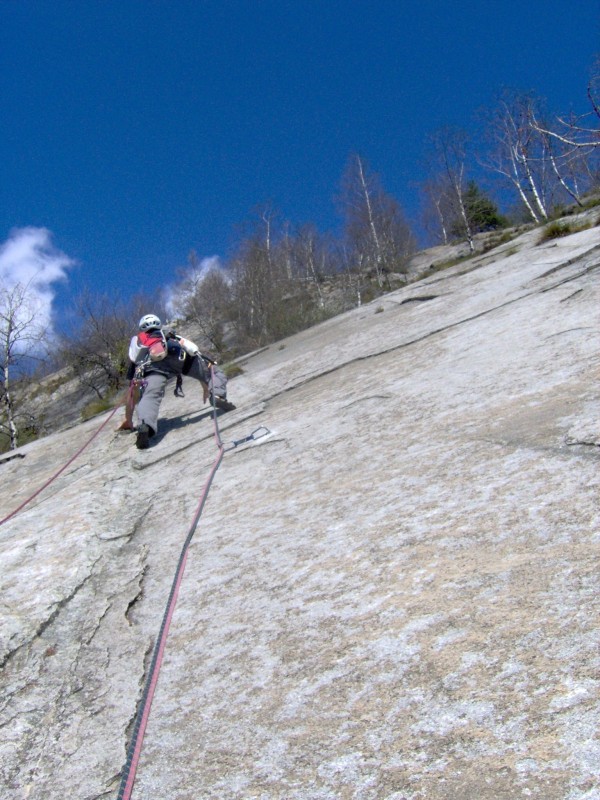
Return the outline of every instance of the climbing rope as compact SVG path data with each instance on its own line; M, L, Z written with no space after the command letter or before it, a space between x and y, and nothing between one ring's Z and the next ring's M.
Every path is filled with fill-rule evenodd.
M178 595L186 564L189 546L195 532L214 478L226 451L219 430L216 404L213 398L212 403L214 427L214 436L218 452L212 465L201 495L195 514L182 548L159 633L153 652L151 663L138 708L122 774L117 800L129 800L132 792L142 748L143 740L157 683L169 629L177 601ZM266 428L258 428L248 436L232 444L227 450L231 450L245 442L260 438L271 432ZM211 365L211 375L214 382L214 371Z
M67 469L88 446L104 428L112 418L120 406L116 406L113 410L102 424L73 456L55 473L40 487L29 497L24 501L20 505L4 518L0 522L0 526L12 518L17 514L34 499Z
M217 408L213 398L212 409L214 425L214 436L217 449L217 453L202 491L197 508L183 545L181 551L151 662L138 708L122 774L117 800L130 800L142 747L143 740L158 679L168 635L186 565L189 547L203 511L213 480L226 452L234 449L244 443L264 437L271 432L264 426L257 428L244 438L230 442L231 446L226 449L221 437L218 423ZM117 406L102 424L75 454L31 496L1 521L0 525L12 518L66 470L89 445L110 421L120 406ZM131 388L126 401L129 401L133 390ZM211 365L211 375L214 382L214 371Z
M215 439L218 451L205 484L192 522L182 548L159 633L154 649L151 663L136 717L121 779L117 800L130 800L142 747L143 739L158 678L169 630L186 564L189 547L207 499L208 493L224 455L224 446L221 440L217 419L216 408L213 402L213 415L215 430Z

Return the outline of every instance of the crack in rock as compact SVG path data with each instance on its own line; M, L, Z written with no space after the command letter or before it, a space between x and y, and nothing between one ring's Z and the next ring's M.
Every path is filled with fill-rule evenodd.
M424 295L420 296L416 296L405 299L396 305L403 305L416 302L426 302L431 301L437 299L440 295Z
M74 588L69 595L63 598L55 604L52 611L47 618L40 623L36 629L33 636L22 642L15 648L8 651L4 657L0 660L0 669L3 669L9 662L22 648L30 645L34 640L38 639L43 635L47 628L53 624L62 610L72 601L92 577L94 565L100 560L98 558L92 565L90 573L78 584Z
M136 606L141 602L144 596L144 583L149 567L149 566L146 562L147 548L144 548L142 559L143 561L143 567L139 575L139 580L138 585L139 589L136 595L131 599L126 608L124 613L126 619L130 625L133 624L134 620L132 620Z

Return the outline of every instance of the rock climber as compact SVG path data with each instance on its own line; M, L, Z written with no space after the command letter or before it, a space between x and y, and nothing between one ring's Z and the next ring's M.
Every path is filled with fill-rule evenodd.
M130 391L126 409L126 417L119 430L137 430L136 445L138 449L148 449L150 440L157 432L160 405L165 393L166 384L172 377L177 379L175 394L180 393L181 376L186 375L201 382L204 402L208 399L214 407L227 411L235 409L234 405L228 401L226 396L227 378L214 360L201 354L199 349L194 343L170 330L164 333L160 319L155 314L146 314L139 320L139 332L131 339L128 352L129 362L127 377L130 382ZM133 424L133 410L137 402L137 429Z

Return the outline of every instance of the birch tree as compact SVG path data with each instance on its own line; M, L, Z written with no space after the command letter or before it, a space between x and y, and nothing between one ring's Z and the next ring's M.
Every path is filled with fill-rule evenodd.
M293 293L293 286L289 276L290 265L285 243L281 234L283 227L276 225L276 214L271 208L260 210L249 233L240 243L230 265L232 280L232 319L239 343L243 346L261 346L288 332L290 319L283 308L283 299Z
M600 157L600 58L595 63L587 88L587 95L591 108L586 114L580 115L558 116L553 126L538 118L534 113L531 117L531 126L545 141L554 174L561 187L578 205L582 205L581 197L598 179L598 164Z
M538 113L539 102L531 95L506 89L488 118L487 137L490 144L489 156L482 161L483 166L496 173L509 183L526 209L532 220L537 223L548 219L549 167L549 159L545 140L532 125L532 120Z
M45 331L39 320L39 312L29 284L17 283L13 288L0 288L0 398L4 413L4 419L0 427L8 436L10 450L18 448L19 430L17 422L18 416L13 388L18 378L22 376L27 361L33 358L39 359L45 350L43 343Z
M432 166L435 171L434 177L430 181L428 190L430 195L437 190L436 209L442 228L444 241L448 242L448 237L451 232L462 230L469 247L470 252L474 252L474 232L465 202L465 195L468 184L467 155L467 134L460 130L450 127L444 127L435 132L430 139L430 146L432 153Z
M455 216L452 203L445 180L439 176L427 179L421 186L422 221L425 229L434 241L447 245L450 241L450 236Z
M600 149L600 56L594 63L587 87L587 96L591 109L586 114L579 116L572 114L568 117L562 116L557 117L557 128L553 129L535 120L534 126L537 131L545 134L569 148L593 151Z
M263 231L258 227L252 234L241 242L231 264L233 279L233 308L234 322L239 340L247 340L255 346L260 346L268 339L268 309L272 287L271 278L271 224L268 218Z
M302 282L312 288L315 295L318 308L323 309L325 305L325 300L322 288L322 282L325 276L331 269L328 249L322 237L313 225L304 225L293 238L290 244L290 251L292 263L293 273Z
M387 272L404 272L409 257L415 251L415 239L398 201L384 191L378 176L371 172L363 158L355 153L350 159L343 177L341 200L346 226L347 249L357 270L364 273L373 273L378 286L382 289Z
M567 145L553 138L549 132L540 126L534 114L530 120L534 129L543 138L544 146L555 180L562 189L577 205L582 206L582 193L587 187L588 183L585 179L586 174L589 174L586 161L586 156L589 150L584 153L580 148Z

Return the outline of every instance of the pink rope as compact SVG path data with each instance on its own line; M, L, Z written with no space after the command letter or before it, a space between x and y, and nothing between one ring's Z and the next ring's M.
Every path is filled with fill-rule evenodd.
M152 704L162 662L171 621L173 616L187 560L189 546L197 526L213 480L224 455L224 446L220 436L215 406L213 406L215 436L218 452L205 484L191 525L182 549L158 639L154 649L152 662L135 724L118 795L116 800L130 800L141 754L144 736Z
M89 445L103 429L114 415L119 407L117 406L102 424L84 444L65 464L28 498L9 514L0 521L0 526L9 520L17 514L34 499L57 478L64 472Z

